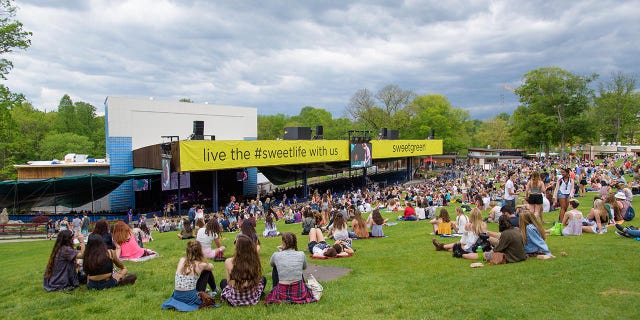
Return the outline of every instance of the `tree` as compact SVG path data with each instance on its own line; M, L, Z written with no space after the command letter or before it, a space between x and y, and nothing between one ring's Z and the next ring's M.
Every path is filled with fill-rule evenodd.
M277 114L275 115L259 115L257 120L258 124L258 140L275 140L283 137L283 130L289 118L289 117L283 114Z
M593 98L593 90L589 88L589 83L596 79L598 75L579 76L557 67L545 67L530 71L523 76L523 85L515 90L521 104L514 113L514 125L511 133L515 141L521 146L527 147L536 146L542 142L550 144L560 143L563 158L565 142L574 142L580 140L588 140L593 137L593 132L588 125L588 120L585 113L589 108Z
M464 151L471 143L469 131L470 127L468 120L469 116L467 111L457 108L453 108L445 96L441 95L434 94L430 95L419 96L410 104L408 113L413 115L409 121L404 124L400 130L401 137L408 139L424 139L428 137L433 129L437 139L443 139L443 148L445 152Z
M391 117L399 111L402 110L410 104L415 98L416 94L411 91L407 90L402 90L399 86L390 84L382 88L378 92L375 96L382 104L383 109L387 117Z
M93 145L88 137L79 135L74 133L66 132L68 133L57 133L48 135L41 141L40 155L40 159L60 159L69 153L88 154L94 156L91 152Z
M619 72L613 73L610 81L605 83L600 83L598 87L599 95L595 100L594 123L597 123L601 137L608 141L613 141L620 142L624 136L631 141L638 125L638 117L640 110L640 102L638 98L638 94L634 92L637 85L637 79L630 75Z
M14 20L16 8L12 5L11 0L0 0L0 55L4 55L12 52L16 49L27 49L31 43L29 38L32 34L31 32L25 31L24 32L22 23L16 20ZM5 79L10 70L12 69L13 65L11 61L5 58L0 58L0 78Z
M77 124L76 111L72 101L69 95L65 94L61 99L58 106L57 114L54 125L54 128L58 133L73 132L77 129Z
M178 100L180 101L178 102L193 103L193 101L189 98L182 98Z
M478 145L483 146L487 146L489 145L494 148L502 149L511 147L511 141L509 130L509 124L508 122L510 117L508 114L502 113L487 121L482 121L479 126L478 131L476 136L478 140ZM506 114L507 119L504 118Z

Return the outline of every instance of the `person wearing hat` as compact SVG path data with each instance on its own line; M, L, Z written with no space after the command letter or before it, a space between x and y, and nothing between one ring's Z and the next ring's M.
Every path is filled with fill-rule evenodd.
M617 191L615 195L616 202L618 203L621 208L619 212L621 213L614 216L616 223L620 223L624 222L623 216L627 211L631 204L630 203L627 199L625 193L622 191Z
M625 183L621 180L620 179L616 185L617 192L623 192L625 196L626 202L627 200L630 204L632 202L633 196L632 190L628 188Z

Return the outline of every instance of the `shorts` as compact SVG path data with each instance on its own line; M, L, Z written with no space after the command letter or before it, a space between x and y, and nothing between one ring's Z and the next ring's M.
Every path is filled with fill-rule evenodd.
M55 234L55 229L48 229L48 234Z
M530 194L527 202L530 204L542 204L543 202L542 194Z
M567 194L565 194L558 192L557 197L557 199L568 199L569 197L569 195Z

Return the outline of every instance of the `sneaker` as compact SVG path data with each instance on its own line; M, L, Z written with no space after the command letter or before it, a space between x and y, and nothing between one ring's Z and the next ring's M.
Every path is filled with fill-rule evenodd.
M623 237L632 238L624 232L616 231L616 233L615 231L616 235L621 236L619 237Z
M615 224L615 227L622 232L624 232L624 228L623 226L619 224Z

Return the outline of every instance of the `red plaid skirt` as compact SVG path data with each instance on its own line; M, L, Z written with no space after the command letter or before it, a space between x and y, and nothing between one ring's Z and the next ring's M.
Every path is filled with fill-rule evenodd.
M301 280L287 285L283 284L279 284L273 288L273 290L269 293L264 302L265 304L280 303L286 303L301 304L313 302L317 302L316 301L310 289L306 285L303 280Z

